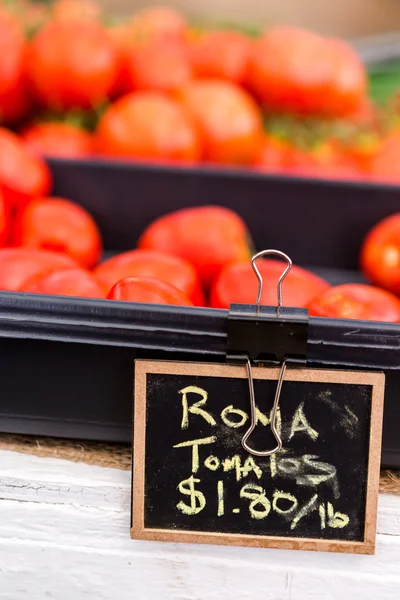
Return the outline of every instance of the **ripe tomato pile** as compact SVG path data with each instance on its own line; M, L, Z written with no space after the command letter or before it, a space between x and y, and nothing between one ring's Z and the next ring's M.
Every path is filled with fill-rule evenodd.
M180 12L165 8L153 8L137 11L120 22L109 24L95 0L58 0L43 5L27 0L0 3L0 124L17 133L30 153L48 157L139 161L180 165L204 164L247 168L263 172L327 178L375 180L383 182L400 182L400 131L398 103L395 97L384 107L374 105L369 96L366 69L350 46L339 39L325 37L299 28L279 26L266 29L255 37L230 29L194 27Z
M254 252L250 233L241 217L232 210L215 205L187 208L164 215L152 222L142 233L135 248L104 259L101 233L93 218L85 209L68 199L53 196L51 174L43 159L32 154L15 134L0 127L0 291L9 291L185 306L228 308L231 303L254 304L258 289L258 282L251 266L251 258ZM382 321L400 322L400 213L377 224L367 235L361 251L360 267L373 285L350 284L332 287L319 276L294 265L283 283L283 298L285 306L308 307L310 315ZM282 264L276 260L262 259L257 263L264 282L261 303L269 305L276 305L277 282L282 272Z

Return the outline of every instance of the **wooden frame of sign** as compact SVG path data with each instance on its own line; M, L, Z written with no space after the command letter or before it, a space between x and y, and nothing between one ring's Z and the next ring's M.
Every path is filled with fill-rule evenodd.
M350 390L348 398L355 398L356 388L350 386L366 386L370 394L370 404L365 435L366 460L365 465L365 492L359 509L363 515L359 537L355 539L340 539L326 535L326 522L330 517L332 526L342 526L345 515L341 513L335 513L338 520L335 525L332 505L321 503L318 508L314 506L313 519L322 519L319 525L323 530L320 536L295 535L273 535L254 532L247 534L243 531L236 533L230 530L218 531L217 527L202 531L201 520L197 515L194 520L196 525L192 530L190 524L181 529L179 524L157 526L157 522L149 523L145 512L154 509L152 514L157 515L161 512L161 504L157 506L158 501L151 503L146 497L146 485L156 480L161 468L149 475L149 483L146 478L146 453L155 448L157 449L164 432L169 432L169 426L166 419L157 437L148 441L152 445L146 447L146 433L149 426L148 386L150 377L157 376L163 377L176 376L183 378L188 377L198 382L204 376L211 385L212 380L235 383L234 380L242 380L247 387L244 402L249 407L247 372L245 366L235 366L224 364L211 364L188 362L174 362L135 360L133 470L132 517L131 535L133 539L204 544L234 545L301 550L308 550L373 554L375 550L376 526L380 468L383 408L385 376L382 372L372 372L287 368L284 380L281 399L283 412L285 399L284 394L285 386L305 383L309 387L301 389L311 389L309 384L325 384L333 389L336 384L343 384L343 393ZM279 375L279 368L253 368L253 377L256 385L258 381L267 380L275 383ZM161 405L165 395L159 385L155 399L155 411ZM270 512L277 498L267 500L264 494L259 499ZM256 506L252 506L255 519L247 521L258 526L258 514L262 514L263 507L259 505L256 513ZM215 470L215 465L221 463L217 457L212 456L207 459L209 469ZM159 461L171 470L171 463L161 447L162 457ZM343 427L349 429L345 417L355 414L348 408L348 414L336 417L343 420ZM297 504L296 498L291 494L275 491L274 493L290 499ZM179 484L183 493L188 494L189 479ZM351 430L347 430L350 439L348 452L355 447L355 442L351 440ZM254 498L254 494L244 492L242 488L240 497ZM310 444L318 433L310 427ZM229 519L233 513L239 513L240 508L229 508ZM183 455L179 454L175 467L179 469L182 463L181 459ZM281 507L278 512L288 515L291 509ZM327 423L329 431L336 430L333 419L331 423ZM165 420L172 412L164 407ZM164 498L164 492L162 488L157 498ZM318 477L314 475L308 479L319 482ZM189 445L182 443L174 446L175 448ZM175 483L173 488L174 494L179 487ZM347 469L345 460L343 470L344 475ZM199 449L205 446L197 446L197 463ZM285 468L287 472L290 465L286 461ZM170 471L167 480L169 486L171 474ZM362 406L369 403L363 401L358 405ZM304 485L297 488L303 493ZM351 499L354 495L354 491L347 496ZM320 463L319 468L324 464L327 470L327 463ZM247 427L241 430L241 435L246 431ZM192 468L196 470L194 463L193 457ZM240 437L235 440L240 445ZM197 483L201 479L191 479ZM192 492L197 495L202 492ZM224 501L222 495L219 501ZM188 505L184 510L189 511ZM298 435L302 440L304 436ZM315 417L320 413L315 412ZM348 459L348 454L343 458ZM196 405L202 404L203 400ZM340 449L336 448L337 453Z

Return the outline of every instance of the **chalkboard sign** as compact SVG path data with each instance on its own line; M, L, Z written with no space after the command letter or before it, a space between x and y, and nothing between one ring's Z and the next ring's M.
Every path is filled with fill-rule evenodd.
M384 386L384 373L290 368L286 370L280 398L277 426L283 442L282 450L268 457L258 457L242 449L241 441L250 424L250 404L246 366L136 360L135 364L133 497L131 538L137 539L363 553L372 555L375 545ZM277 446L270 427L271 413L279 369L253 367L257 426L248 441L255 450L268 450Z

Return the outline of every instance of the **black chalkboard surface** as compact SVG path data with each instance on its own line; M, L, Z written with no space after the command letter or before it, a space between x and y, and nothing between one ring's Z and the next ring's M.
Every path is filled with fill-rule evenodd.
M299 369L287 369L282 387L277 424L283 443L283 449L269 457L254 456L242 448L241 441L250 424L249 388L246 368L241 366L137 360L135 364L135 393L132 537L136 539L206 543L365 553L374 553L375 543L384 385L384 374L380 373ZM253 373L258 423L248 442L257 450L268 450L277 446L270 427L271 412L279 369L254 367Z

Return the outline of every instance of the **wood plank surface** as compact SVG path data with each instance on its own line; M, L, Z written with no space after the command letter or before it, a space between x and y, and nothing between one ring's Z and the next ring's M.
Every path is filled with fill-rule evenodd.
M398 600L400 585L400 497L380 494L376 554L372 556L346 555L246 548L157 543L131 540L129 535L130 515L130 473L126 471L27 455L0 450L0 600L44 600L49 597L58 600L162 600L248 600L257 597L267 600L374 600Z

